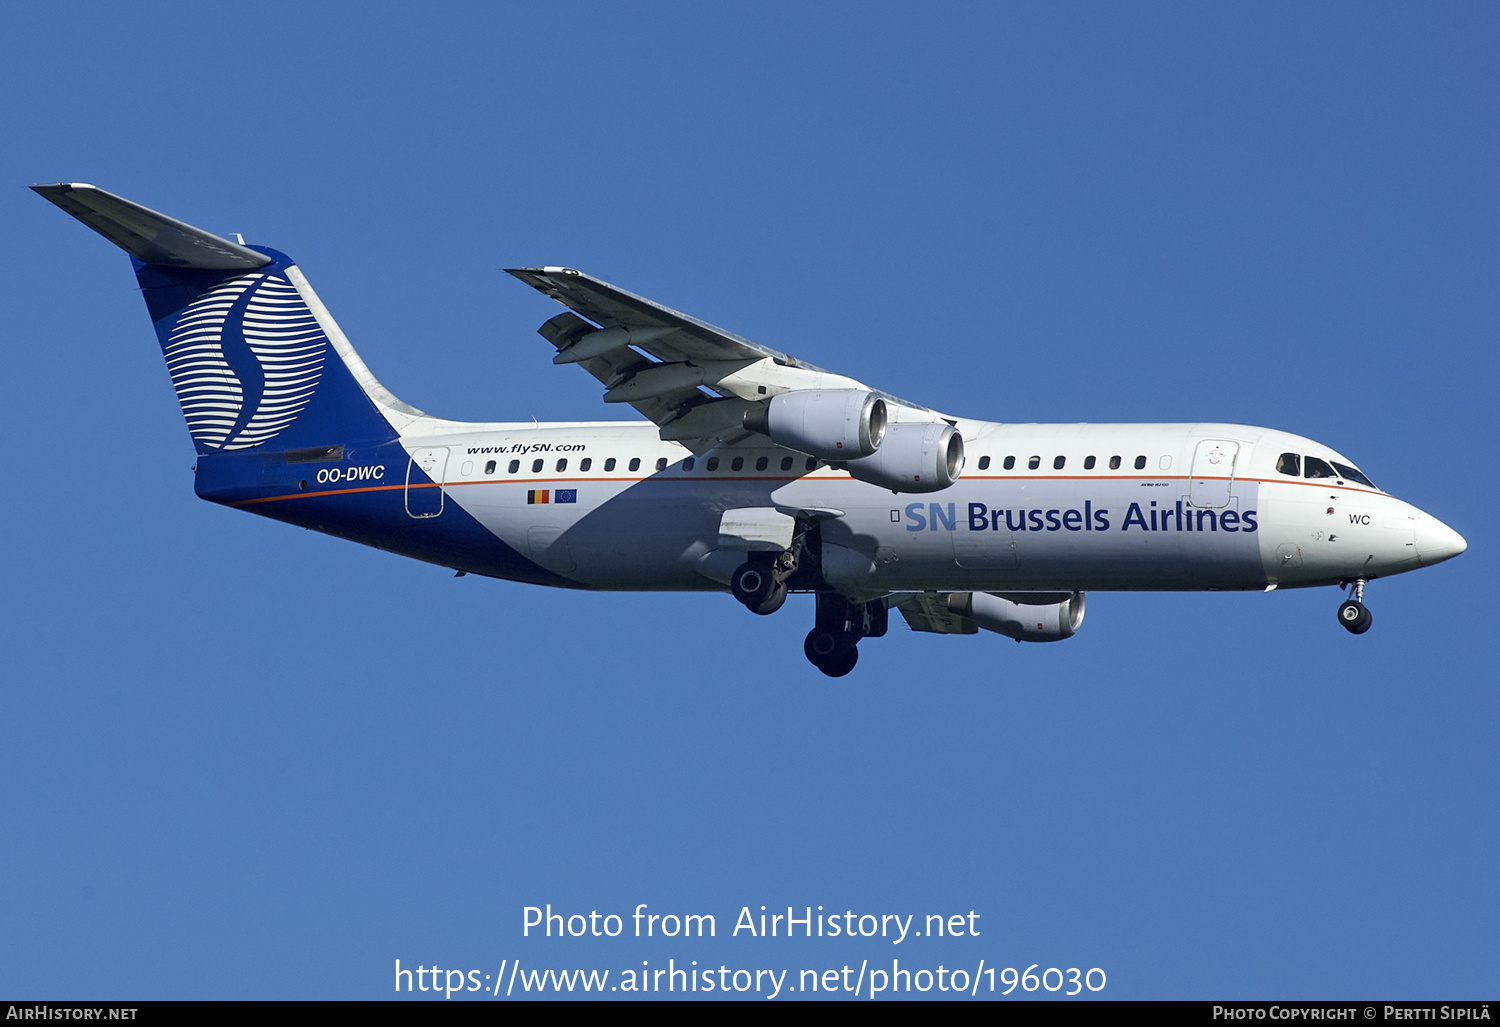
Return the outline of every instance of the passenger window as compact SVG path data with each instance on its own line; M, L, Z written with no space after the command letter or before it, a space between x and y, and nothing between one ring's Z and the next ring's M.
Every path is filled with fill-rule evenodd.
M657 459L656 466L657 471L662 471L666 469L668 465L668 461L666 457L662 457Z
M1117 470L1121 467L1122 459L1120 456L1116 455L1110 458L1108 465L1110 470Z
M1306 456L1304 460L1304 474L1307 479L1324 478L1333 478L1337 477L1332 467L1326 462L1316 457Z
M519 472L520 466L520 460L513 460L509 462L508 473L515 474Z
M1085 457L1084 464L1084 469L1091 470L1095 468L1096 464L1096 457L1092 455Z
M759 471L763 471L767 469L768 465L768 458L763 456L757 459L756 468Z
M640 469L641 463L640 458L631 458L628 465L628 471L635 472Z
M583 472L588 472L591 468L592 462L592 458L583 458L580 462L580 470Z
M1057 470L1064 469L1066 457L1062 456L1058 456L1054 459L1053 468Z
M496 461L491 460L486 462L484 474L488 475L493 474L496 468Z
M604 466L605 472L610 472L614 471L617 463L616 459L611 457L606 459Z
M1333 465L1344 478L1363 484L1372 488L1376 488L1373 482L1360 472L1357 468L1334 461Z
M1034 470L1039 468L1040 464L1040 457L1033 455L1028 462L1028 468Z
M720 461L718 457L712 457L707 460L706 469L711 472L715 471L719 468Z
M556 468L556 472L562 472L566 470L568 461L565 457L557 461Z
M978 464L978 468L981 470L987 470L990 465L990 457L987 455L980 458Z
M1006 456L1003 462L1003 468L1006 470L1014 470L1016 458L1013 456Z
M684 472L692 472L695 466L695 458L690 456L683 459L682 468Z
M1301 477L1300 455L1295 453L1283 453L1278 458L1275 469L1280 473L1294 477Z
M780 468L783 471L787 471L791 470L793 463L793 458L788 456L783 458L781 461Z
M535 459L532 465L532 473L540 473L542 470L544 461L541 459Z
M809 457L805 462L806 471L812 471L816 469L818 464L818 459L814 457Z
M1140 470L1144 469L1146 465L1146 458L1143 454L1136 457L1134 464L1135 469Z
M736 456L731 463L731 469L734 471L739 471L743 469L744 463L744 458Z

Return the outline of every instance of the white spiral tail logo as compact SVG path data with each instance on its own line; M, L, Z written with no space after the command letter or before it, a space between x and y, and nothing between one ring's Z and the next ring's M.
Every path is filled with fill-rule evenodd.
M182 311L163 352L192 437L204 448L227 451L246 449L267 441L291 424L310 400L321 374L328 340L292 282L274 273L257 272L230 279L212 288Z

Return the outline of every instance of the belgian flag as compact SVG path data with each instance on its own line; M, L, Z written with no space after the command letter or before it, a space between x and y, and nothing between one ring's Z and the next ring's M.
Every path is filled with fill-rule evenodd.
M549 504L549 490L528 490L527 495L527 501L528 505L541 504Z

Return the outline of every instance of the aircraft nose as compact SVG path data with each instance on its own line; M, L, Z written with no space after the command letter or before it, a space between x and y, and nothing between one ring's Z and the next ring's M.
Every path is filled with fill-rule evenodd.
M1417 554L1422 565L1429 566L1452 558L1464 552L1467 547L1466 541L1461 535L1439 520L1423 513L1418 519L1415 531L1415 538Z

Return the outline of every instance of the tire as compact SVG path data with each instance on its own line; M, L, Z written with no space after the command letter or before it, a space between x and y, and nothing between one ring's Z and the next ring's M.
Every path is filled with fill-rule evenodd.
M1341 604L1338 609L1338 619L1341 625L1352 634L1363 634L1369 630L1373 621L1373 616L1369 610L1357 601L1350 600Z
M824 663L835 655L843 634L825 628L815 627L807 635L804 644L804 653L808 660L821 669Z
M788 593L785 583L774 584L772 591L757 604L749 607L752 612L758 615L770 615L779 610L785 603Z
M853 670L858 660L858 650L857 645L850 641L845 641L835 658L819 666L820 670L829 677L843 677Z
M804 643L804 652L810 662L826 675L832 677L841 677L851 672L858 660L858 651L854 639L844 632L815 627L808 635Z
M752 562L746 562L736 569L731 578L730 585L732 593L736 599L752 610L756 610L777 587L771 568Z

